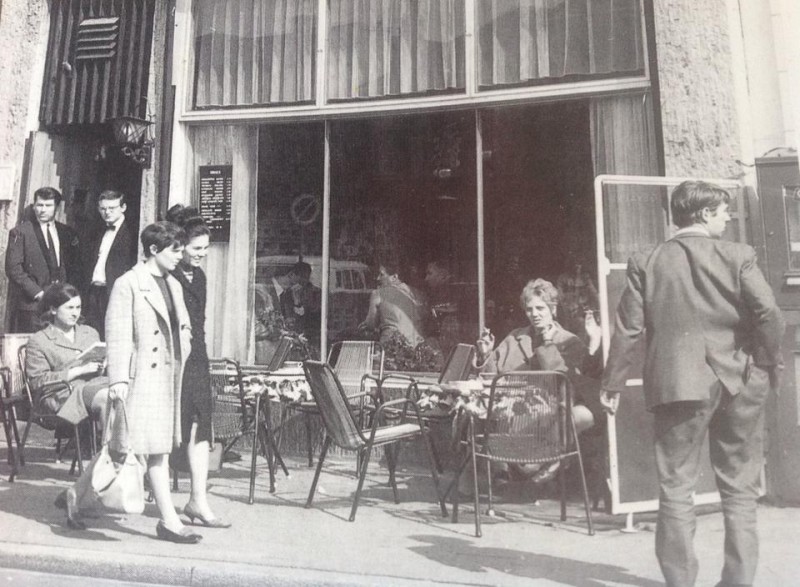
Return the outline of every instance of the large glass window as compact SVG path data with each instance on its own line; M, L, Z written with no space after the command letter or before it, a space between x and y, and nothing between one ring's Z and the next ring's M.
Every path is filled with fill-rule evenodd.
M198 108L300 103L315 100L315 66L317 26L317 0L195 0L193 4L195 24L195 83L194 106Z
M379 339L386 349L388 368L410 371L438 371L444 356L456 342L476 340L478 325L475 151L474 113L470 112L418 115L331 123L331 262L331 292L327 334L331 342L351 337Z
M478 72L479 86L486 89L504 85L550 83L644 73L644 63L640 0L477 0L478 40Z
M464 6L460 0L385 0L381 2L370 0L330 0L329 10L327 78L329 99L373 98L463 90L465 81Z
M324 123L265 125L259 131L258 154L259 181L258 185L255 284L255 357L257 363L268 363L282 333L304 335L310 345L313 357L318 357L321 331L322 267L322 213L324 161Z

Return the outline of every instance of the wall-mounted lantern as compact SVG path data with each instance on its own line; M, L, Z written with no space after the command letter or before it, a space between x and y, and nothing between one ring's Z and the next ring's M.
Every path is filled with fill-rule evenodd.
M126 116L106 120L112 127L115 143L120 147L121 153L144 168L151 168L153 139L150 135L150 129L152 121Z

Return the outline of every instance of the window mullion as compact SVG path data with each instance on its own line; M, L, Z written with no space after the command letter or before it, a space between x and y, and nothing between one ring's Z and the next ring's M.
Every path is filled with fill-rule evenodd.
M316 103L317 107L323 107L326 102L327 85L326 80L326 69L328 48L327 45L327 31L328 15L327 6L328 0L318 0L318 16L316 61Z
M476 94L478 90L477 83L477 50L476 35L475 0L465 0L465 88L467 96L472 96Z

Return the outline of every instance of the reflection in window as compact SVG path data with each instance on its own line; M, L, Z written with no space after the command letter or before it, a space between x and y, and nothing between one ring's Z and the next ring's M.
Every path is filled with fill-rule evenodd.
M800 271L800 186L786 186L784 189L784 203L787 222L788 243L789 247L790 270L795 271Z
M256 105L306 102L314 99L317 7L317 0L257 0L250 2L235 0L194 0L195 27L195 107L251 106Z
M331 123L331 270L346 288L331 292L328 328L329 342L357 337L381 340L387 351L386 368L410 371L438 371L445 353L457 342L473 342L478 335L474 137L474 118L472 114L449 113Z
M260 129L259 144L255 286L255 312L256 364L268 363L282 334L304 335L310 345L314 358L318 357L321 330L322 218L324 123L269 125Z
M381 2L365 0L329 0L328 58L327 73L329 99L374 98L413 94L422 94L463 89L465 84L464 5L460 0L413 1L409 0L385 0Z
M641 75L644 71L644 63L640 0L506 0L500 1L478 0L476 4L478 9L479 85L485 87L512 84L562 81L635 74Z

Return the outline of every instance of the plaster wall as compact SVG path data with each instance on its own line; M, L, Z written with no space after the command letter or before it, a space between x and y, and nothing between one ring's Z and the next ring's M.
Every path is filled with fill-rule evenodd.
M46 44L49 18L49 10L46 0L7 0L3 5L0 17L0 55L5 56L0 61L0 165L10 165L13 172L13 185L2 185L2 192L12 199L0 201L0 259L4 259L9 230L17 223L19 209L21 177L25 155L26 140L34 129L38 113L38 94L40 90L43 72L43 48ZM4 330L1 317L6 313L1 310L6 307L8 287L5 271L0 273L0 330Z
M736 161L741 158L741 148L731 55L728 7L725 0L654 0L653 3L666 175L672 176L739 177L742 168Z

